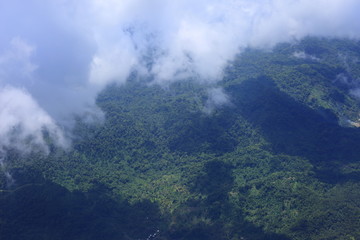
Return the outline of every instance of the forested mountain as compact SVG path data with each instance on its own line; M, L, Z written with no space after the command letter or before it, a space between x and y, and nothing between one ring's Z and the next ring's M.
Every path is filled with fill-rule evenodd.
M9 240L22 239L83 239L166 240L315 239L360 239L360 107L360 42L351 40L316 38L306 38L299 42L279 44L273 50L245 49L226 67L222 81L211 84L192 79L174 82L165 86L157 84L134 73L125 85L110 85L98 95L97 104L106 115L103 123L89 123L79 118L73 131L73 147L69 150L58 149L49 139L50 154L35 152L25 155L13 149L7 149L6 164L1 175L0 206L0 238ZM14 182L10 182L9 173Z

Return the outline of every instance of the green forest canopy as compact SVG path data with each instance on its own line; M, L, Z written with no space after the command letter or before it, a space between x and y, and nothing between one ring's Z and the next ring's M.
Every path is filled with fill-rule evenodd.
M69 151L58 149L49 141L51 152L48 156L35 152L26 156L8 148L6 159L6 169L15 180L15 184L9 187L4 172L1 177L0 206L0 236L9 239L182 239L232 239L360 239L360 147L360 131L356 126L360 111L359 101L353 90L360 85L360 42L349 40L307 38L295 44L280 44L271 51L247 49L226 67L223 80L214 85L201 85L192 80L176 82L166 88L145 82L134 75L125 86L111 85L97 97L97 104L105 113L105 122L101 124L87 124L79 119L74 130L73 148ZM208 111L209 90L213 88L223 88L230 101Z

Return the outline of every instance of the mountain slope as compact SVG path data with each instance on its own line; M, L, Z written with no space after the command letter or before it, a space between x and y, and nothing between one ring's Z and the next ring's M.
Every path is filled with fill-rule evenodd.
M33 153L25 162L17 152L8 152L9 169L18 183L11 189L1 192L0 199L3 205L20 212L25 209L38 220L35 225L55 216L61 223L65 217L52 212L36 215L37 204L42 204L47 195L54 196L63 190L66 197L48 201L50 206L66 210L84 204L80 209L70 212L67 220L80 224L79 216L90 219L85 223L93 228L75 231L70 225L61 230L52 226L34 231L33 225L25 225L13 239L25 235L43 239L51 235L57 240L64 236L59 233L65 230L68 239L99 239L95 232L103 226L99 222L106 221L104 232L112 233L102 239L313 239L360 239L360 206L357 200L360 196L360 147L360 129L356 129L360 109L357 93L360 83L360 43L348 40L307 38L295 44L281 44L271 51L247 49L226 68L224 79L216 85L203 85L190 80L176 83L166 87L147 83L133 76L125 86L110 86L98 96L97 103L105 113L106 119L103 125L90 125L79 120L74 131L74 147L69 153L55 148L48 157ZM0 236L8 236L20 220L9 211L0 211L1 225ZM223 89L229 100L218 104L211 94L213 89ZM24 196L36 190L45 194L33 195L32 206ZM109 210L95 208L97 203ZM17 198L20 204L11 204ZM2 181L5 189L5 175Z

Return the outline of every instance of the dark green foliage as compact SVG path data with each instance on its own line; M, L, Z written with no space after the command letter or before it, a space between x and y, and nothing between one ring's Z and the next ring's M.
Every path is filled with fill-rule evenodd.
M108 196L106 189L102 186L98 186L91 191L84 193L78 191L70 192L65 188L39 178L38 181L29 183L23 182L21 186L0 193L0 202L2 209L0 213L1 224L0 235L9 239L125 239L136 239L140 238L144 239L151 234L157 231L161 225L161 219L159 209L157 205L148 201L142 201L134 204L130 204L126 201L120 202L115 201ZM16 174L17 179L23 177Z

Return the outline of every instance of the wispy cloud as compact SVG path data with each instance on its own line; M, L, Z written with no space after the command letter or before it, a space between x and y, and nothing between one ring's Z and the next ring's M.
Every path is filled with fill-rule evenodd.
M211 114L214 110L218 108L226 105L230 105L231 102L229 97L222 88L216 87L218 88L212 88L208 90L208 97L207 101L205 105L204 112L208 114Z

